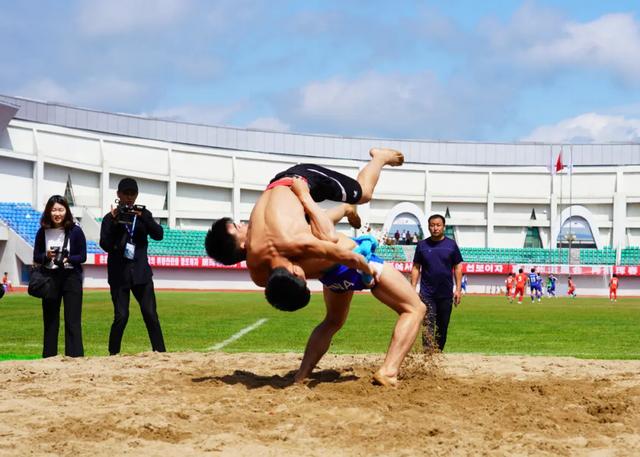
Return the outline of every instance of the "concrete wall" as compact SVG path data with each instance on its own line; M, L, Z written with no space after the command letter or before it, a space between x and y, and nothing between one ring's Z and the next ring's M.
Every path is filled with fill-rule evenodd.
M247 221L253 205L271 177L288 166L311 160L355 177L367 161L351 159L362 154L344 154L344 159L331 159L196 146L124 136L14 119L9 125L0 149L0 193L4 200L29 202L41 209L50 195L64 192L67 178L71 178L77 205L87 207L96 217L105 214L114 203L117 183L125 175L138 179L140 190L139 202L172 227L204 229L215 219L226 215ZM402 167L383 170L372 201L366 209L366 221L377 228L383 225L389 212L397 205L407 202L415 204L426 216L449 209L451 216L447 223L455 226L461 246L523 247L523 227L539 226L545 248L563 222L561 215L570 203L583 207L590 213L600 246L616 246L638 245L640 224L640 165L574 166L572 179L567 175L550 176L545 162L535 166L495 166L406 163ZM496 145L507 155L522 145ZM530 218L532 209L536 211L536 221ZM299 145L305 151L306 142Z

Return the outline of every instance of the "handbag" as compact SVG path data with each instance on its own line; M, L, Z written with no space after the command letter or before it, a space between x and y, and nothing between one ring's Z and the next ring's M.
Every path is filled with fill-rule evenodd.
M53 278L45 274L42 270L43 267L37 267L32 270L28 285L28 294L36 298L47 299L53 295L54 289Z
M32 269L28 285L28 294L36 298L47 299L54 298L56 294L56 285L53 278L43 271L45 267L41 265L41 266ZM67 244L69 235L68 231L65 235L62 247L63 249Z

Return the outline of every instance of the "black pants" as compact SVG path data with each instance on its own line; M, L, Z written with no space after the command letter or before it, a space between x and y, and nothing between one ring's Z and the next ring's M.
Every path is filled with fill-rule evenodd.
M58 337L60 322L60 310L62 301L64 301L65 345L65 356L82 357L84 353L82 338L81 319L83 291L82 284L82 277L80 273L72 270L52 271L50 275L53 278L56 290L56 296L51 299L42 299L44 329L43 348L42 357L49 357L56 356L58 351Z
M111 286L111 295L114 308L114 320L112 324L109 339L109 353L113 355L120 352L122 339L129 316L130 292L134 295L140 306L141 311L150 339L153 351L162 352L166 351L157 311L153 282L149 281L148 283L130 286Z
M427 312L424 319L424 326L422 338L423 347L426 351L434 349L434 339L439 350L443 351L447 337L447 332L451 314L453 301L451 297L445 298L428 299L422 298L427 307Z
M316 203L326 200L355 204L359 202L362 197L362 189L360 184L357 180L336 171L314 164L298 164L276 175L270 182L272 182L284 177L293 176L300 176L305 178L308 182L310 194Z

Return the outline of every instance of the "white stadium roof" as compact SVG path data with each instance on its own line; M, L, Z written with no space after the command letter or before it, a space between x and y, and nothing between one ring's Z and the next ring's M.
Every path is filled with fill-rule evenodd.
M0 125L5 117L28 121L96 132L176 143L243 151L314 157L367 160L367 151L372 147L391 147L401 150L405 155L407 162L450 165L502 166L547 166L552 160L552 151L556 156L560 149L558 144L525 142L513 143L503 143L355 138L325 135L302 134L213 126L170 120L107 112L10 96L0 95ZM640 143L609 143L605 144L576 144L572 146L573 164L577 166L591 166L640 165ZM564 162L568 162L568 147L565 146Z

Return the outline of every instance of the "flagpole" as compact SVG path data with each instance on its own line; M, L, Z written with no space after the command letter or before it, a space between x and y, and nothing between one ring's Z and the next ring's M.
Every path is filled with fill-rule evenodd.
M552 218L553 213L552 209L553 197L553 187L555 172L554 174L553 151L553 145L551 145L550 150L550 177L549 210L549 219L548 217L549 225L549 238L548 247L549 251L548 256L548 263L551 264L553 263L552 256L552 223L553 225Z
M560 230L559 234L563 234L562 233L563 222L561 217L562 215L563 206L564 202L563 197L563 174L562 169L559 171L560 175L560 203L559 207L560 217ZM564 243L561 243L560 248L558 252L558 263L562 265L562 247ZM562 147L561 145L560 157L562 153Z
M569 259L569 264L571 264L571 254L573 237L572 230L572 180L573 172L572 174L573 160L573 148L571 144L570 149L570 159L568 171L569 175L569 193L570 191L569 200Z

